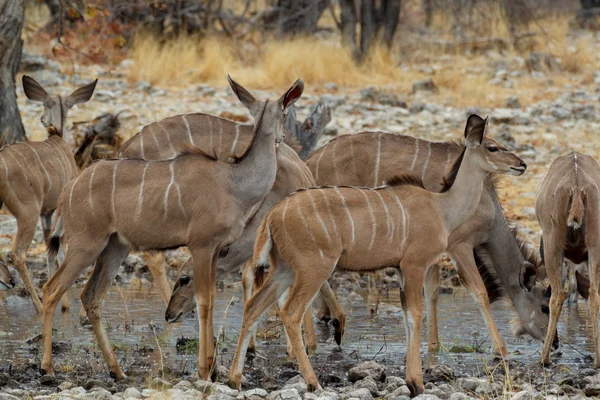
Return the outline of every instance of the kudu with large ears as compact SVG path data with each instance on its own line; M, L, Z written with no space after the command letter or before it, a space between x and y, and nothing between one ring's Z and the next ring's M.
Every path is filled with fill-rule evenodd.
M393 179L386 186L373 189L350 187L317 187L300 191L286 198L270 210L259 228L254 251L254 264L258 269L270 265L271 271L265 282L245 305L242 326L230 373L230 384L236 388L241 388L243 361L257 320L282 292L290 288L288 299L279 312L303 376L310 390L315 390L319 384L302 344L300 325L306 310L321 287L335 269L354 271L373 271L392 266L399 269L402 305L407 339L406 380L413 396L423 392L423 380L420 356L420 333L423 286L428 270L446 250L450 233L473 215L479 203L485 179L492 173L522 175L526 167L522 160L507 151L497 151L499 144L485 136L485 122L476 115L468 119L467 146L448 176L446 188L443 193L434 193L426 190L419 179L407 174Z
M580 274L576 274L578 285L581 284L581 293L588 296L592 323L595 357L594 366L600 368L600 345L598 321L598 314L600 310L600 220L599 207L600 167L593 157L575 152L555 159L542 181L536 200L536 214L542 230L541 250L550 284L550 315L548 328L542 350L541 361L545 366L551 363L550 354L551 348L558 345L556 330L564 299L562 287L562 277L563 259L566 258L576 264L588 261L589 279L587 283Z
M114 378L120 380L124 375L115 356L101 317L102 298L116 275L119 266L131 250L143 251L171 249L187 245L192 255L195 293L200 324L198 370L201 379L208 380L214 370L215 353L213 337L213 308L216 295L216 267L219 252L241 236L248 214L270 191L275 180L277 169L276 146L283 138L282 125L284 111L301 96L303 84L299 79L279 102L244 100L248 107L256 110L253 137L247 151L232 163L221 162L199 150L187 150L172 160L158 161L132 160L125 159L100 161L88 168L66 186L62 194L51 242L51 250L57 252L60 237L64 236L68 244L64 262L43 288L44 313L42 334L43 344L42 371L52 374L52 322L58 300L87 266L95 262L94 269L81 295L82 301L104 357ZM229 79L235 93L247 93L243 87Z
M97 79L90 83L79 88L69 95L65 96L55 95L50 95L39 83L25 74L22 79L23 87L25 94L30 100L43 103L44 108L44 112L41 118L42 124L49 130L54 130L56 134L62 137L66 122L67 111L76 104L86 103L91 97L98 81Z
M478 305L496 353L503 356L509 353L492 316L490 303L505 300L517 317L512 322L516 333L527 333L540 341L544 338L548 321L547 307L549 301L544 295L544 288L539 282L525 290L520 283L523 268L528 268L527 272L536 274L541 262L537 253L528 245L507 220L497 195L495 185L497 179L491 174L485 181L480 201L474 214L464 223L453 231L448 239L447 253L453 259L461 281L471 292ZM436 142L405 135L382 132L364 132L355 134L341 135L315 151L307 158L307 164L315 178L317 185L379 187L398 174L405 173L420 177L428 190L439 192L444 190L443 178L449 174L452 166L464 151L465 145L455 141ZM430 351L437 351L439 347L436 313L439 283L439 267L435 266L427 277L425 285L425 293L427 309L427 332ZM507 151L500 144L490 142L490 151L500 153ZM467 135L473 125L480 125L484 122L474 117L464 131Z
M96 81L77 90L73 94L66 97L50 95L32 78L23 76L24 91L31 100L44 102L42 122L48 130L49 136L44 142L33 142L29 141L8 146L0 152L0 189L0 200L16 218L18 227L12 248L12 260L21 277L38 313L42 311L42 304L37 294L26 267L26 254L34 235L37 223L41 216L45 239L49 237L52 216L58 204L60 194L67 183L77 175L78 171L71 149L61 138L68 109L73 101L81 102L91 96ZM48 268L53 269L54 259L48 258ZM68 309L68 300L65 295L63 309Z

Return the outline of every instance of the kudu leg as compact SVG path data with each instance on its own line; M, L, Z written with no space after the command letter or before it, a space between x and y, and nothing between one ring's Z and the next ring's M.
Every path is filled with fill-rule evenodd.
M43 287L43 316L42 339L42 348L43 354L40 373L44 374L52 374L52 331L53 321L57 305L61 298L71 286L84 269L94 262L102 250L102 247L89 247L75 252L75 249L67 250L64 262L57 270ZM102 239L95 241L89 241L89 243L100 243L103 247L105 241Z
M335 329L334 337L337 344L341 345L342 336L343 336L345 328L345 314L335 295L328 282L329 281L325 281L322 286L320 290L320 294L327 307L329 308L329 311L332 316L332 324Z
M317 346L316 341L314 330L314 323L312 317L312 311L311 307L309 307L303 318L303 326L304 342L307 354L311 354L315 351ZM286 338L287 347L286 352L290 360L294 360L295 356L287 331L284 330ZM278 306L280 310L281 310L287 301L289 294L289 289L281 295L277 301Z
M252 296L253 292L254 282L254 269L252 261L248 261L245 265L243 270L242 277L242 283L244 299L244 304L246 304ZM256 354L256 334L255 330L253 330L247 351L252 354Z
M191 250L194 266L194 280L198 318L199 318L199 347L198 372L200 379L206 380L210 380L215 359L214 348L214 334L212 320L212 311L216 294L216 262L218 255L218 250L214 248L195 248Z
M265 282L253 295L245 304L242 325L239 336L230 371L229 383L231 387L241 390L241 386L243 363L253 331L259 319L268 308L275 303L285 290L286 291L295 278L292 272L288 270L286 266L282 265L267 277Z
M171 288L167 278L167 276L165 268L166 252L144 252L143 257L153 278L154 282L165 305L168 305L171 294Z
M285 304L280 310L280 315L294 353L303 376L309 391L314 391L319 388L318 380L305 351L301 333L302 320L304 316L308 312L313 300L318 293L323 283L329 276L320 277L311 274L307 275L297 274L295 283L290 289L289 296Z
M44 239L45 243L47 244L51 233L51 229L53 212L42 216L41 217ZM47 253L47 257L46 258L48 274L48 278L49 280L55 270L58 266L56 258L51 256ZM62 312L67 312L70 308L70 300L67 293L65 293L62 298L61 302L62 302L61 308Z
M550 308L550 314L548 328L542 349L541 358L541 363L546 366L551 365L550 352L555 341L557 325L559 320L564 300L564 296L562 288L561 275L561 271L563 263L563 250L555 244L564 242L564 237L555 238L548 234L543 233L544 253L544 259L548 278L550 282L551 289Z
M440 266L438 264L434 264L429 270L426 276L425 285L425 292L427 315L428 350L430 352L437 352L439 349L439 342L437 316L437 306L439 295Z
M102 320L102 299L116 276L120 265L126 258L129 253L130 249L128 245L121 242L117 235L113 234L109 240L107 245L100 255L95 265L92 273L81 295L82 304L85 309L93 329L100 348L110 370L110 374L113 379L118 380L125 378L125 374L122 372L112 348L109 338Z
M492 317L490 301L485 285L477 268L473 253L472 246L460 246L454 248L449 252L450 257L454 259L459 276L464 284L468 289L477 303L482 316L489 333L495 353L503 358L508 354L506 346Z
M589 304L592 323L594 347L595 354L594 365L595 368L600 368L600 345L599 328L598 324L600 307L600 246L595 245L593 250L590 251L588 266L588 271L590 280L589 295Z
M33 218L17 218L17 223L18 227L16 236L13 243L12 258L15 266L23 282L26 289L30 295L37 313L42 313L43 309L42 303L33 284L26 265L26 259L27 251L33 239L37 223L37 217Z
M406 269L402 268L402 275L401 300L404 316L407 341L406 370L406 382L411 394L412 398L424 392L422 368L420 356L420 330L422 318L422 302L424 281L427 268L433 264L430 262L426 264L410 262L410 258L406 256Z

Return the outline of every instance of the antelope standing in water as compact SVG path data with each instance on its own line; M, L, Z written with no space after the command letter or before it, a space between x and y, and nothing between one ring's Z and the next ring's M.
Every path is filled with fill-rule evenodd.
M200 326L198 372L201 379L209 380L215 359L213 337L213 307L216 294L216 271L217 259L221 249L234 242L242 233L246 217L253 207L266 196L273 186L277 169L276 146L283 138L282 125L285 110L299 98L303 91L303 81L299 80L277 101L257 101L248 91L228 77L230 85L240 101L248 108L255 119L254 137L247 151L232 164L218 161L199 150L190 150L169 161L115 160L97 162L68 184L62 194L51 240L51 251L57 251L59 237L64 236L68 245L63 263L43 288L44 313L43 324L43 355L41 368L44 373L52 373L52 324L57 301L86 267L95 262L94 269L81 295L82 302L113 378L122 379L124 375L113 352L106 330L101 320L101 300L115 276L121 263L131 251L165 250L187 245L192 255L194 265L195 291Z
M208 154L214 154L217 159L226 162L231 162L245 152L251 141L253 127L206 114L196 113L174 116L146 126L123 145L119 153L120 157L149 160L166 160L191 145L199 148ZM261 200L255 213L247 216L248 222L241 237L227 247L219 257L218 268L227 272L234 271L247 262L251 257L257 230L264 216L271 207L294 191L316 185L311 173L295 151L284 143L280 143L277 155L278 168L274 186L265 199ZM163 300L168 306L165 315L167 322L175 323L182 315L196 308L192 276L182 273L171 293L164 269L165 252L152 252L145 255L146 261ZM332 323L336 329L335 338L340 344L345 318L343 312L327 282L320 293L334 312ZM311 314L307 313L305 321L305 332L307 340L307 348L312 351L316 346ZM243 283L245 299L250 298L252 291L252 268L245 268ZM254 340L250 348L255 348Z
M496 194L494 178L491 174L485 179L483 191L475 213L449 235L447 252L455 262L456 269L462 281L470 291L478 305L489 332L495 353L503 356L507 354L506 346L492 318L490 303L505 298L517 316L513 321L516 334L527 333L540 341L544 339L548 318L547 311L548 299L544 294L544 287L535 280L544 276L543 268L537 271L541 263L536 251L525 243L515 228L511 229ZM409 136L380 132L364 132L359 134L339 136L311 154L306 163L312 171L318 185L355 186L377 187L399 173L409 173L421 178L426 189L436 192L442 191L444 177L464 150L464 145L454 142L433 142ZM437 325L436 305L438 300L439 270L436 266L431 268L425 283L429 351L436 351L439 345ZM504 151L502 147L498 145L498 151Z
M438 261L447 246L449 234L473 214L479 203L484 182L490 173L521 175L527 167L516 155L500 149L496 142L485 137L485 121L473 114L468 120L465 131L466 149L455 163L445 193L428 192L417 177L405 175L392 179L386 186L373 189L349 187L324 187L299 191L278 204L268 213L259 229L255 246L254 261L259 273L266 266L270 265L271 271L266 281L245 305L243 322L230 374L231 385L240 389L243 363L251 332L263 311L276 300L282 292L291 287L288 299L279 312L305 380L310 390L314 390L320 385L303 348L300 327L302 317L323 283L329 278L335 268L353 271L373 271L392 266L397 267L401 278L401 297L407 341L407 355L406 380L413 396L423 392L423 382L419 349L422 292L425 278L431 265Z
M4 178L0 182L0 207L2 202L16 218L18 229L12 248L12 260L29 294L38 313L42 313L42 304L35 289L26 266L26 257L28 249L33 239L38 221L41 217L44 236L47 240L50 233L52 216L57 206L60 194L67 183L77 175L78 171L71 149L62 139L68 110L76 104L87 102L92 96L97 80L81 87L66 97L48 94L40 84L28 76L23 76L22 82L25 94L30 100L43 103L44 109L41 121L48 131L48 138L42 142L33 142L27 141L8 146L0 152L0 167ZM68 309L68 299L66 295L63 300L63 309ZM48 269L53 268L54 259L48 258Z
M542 349L541 360L545 366L551 363L550 354L551 348L557 346L556 329L564 299L561 279L564 257L576 264L588 261L589 275L589 296L590 313L592 321L595 356L594 367L600 367L600 348L598 326L598 315L600 304L599 290L600 282L600 225L598 209L600 177L600 166L591 156L575 152L555 159L542 181L536 201L536 214L542 230L541 250L550 284L547 290L551 293L549 310L550 314L549 325ZM586 297L585 289L581 294Z
M13 288L14 288L15 284L14 280L7 266L4 262L0 262L0 290L4 291L5 290L9 290Z

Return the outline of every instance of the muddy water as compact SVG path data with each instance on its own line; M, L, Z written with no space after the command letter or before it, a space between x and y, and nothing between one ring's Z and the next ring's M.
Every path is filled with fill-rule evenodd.
M118 288L113 285L104 301L104 316L110 337L121 363L128 374L155 373L168 366L172 373L192 373L196 368L196 356L176 351L176 342L180 337L197 338L197 324L195 316L190 316L175 324L165 324L164 319L165 308L156 290L148 285L140 288L124 287ZM361 360L375 360L395 370L402 370L405 353L405 336L398 298L386 298L375 312L375 303L355 298L351 301L340 299L347 314L346 334L340 351L331 338L332 328L318 324L318 354L312 358L316 370L324 366L335 367L335 360L342 359L355 363ZM456 371L470 374L477 373L492 359L491 344L480 314L471 297L464 290L454 294L441 294L438 313L440 338L443 348L437 355L427 357L425 320L422 331L422 353L427 363L450 365ZM0 370L6 370L8 365L26 359L38 364L40 355L38 343L27 344L24 340L37 336L41 330L41 318L36 315L30 302L13 297L0 301ZM84 363L100 374L107 372L90 328L79 325L79 289L74 289L69 293L73 300L70 312L62 315L56 312L54 340L60 344L53 357L58 370L69 371L79 363ZM581 301L578 305L564 308L559 329L561 348L554 357L557 362L570 367L582 366L592 350L591 327L586 316L589 307ZM241 285L233 284L218 293L215 315L215 330L219 330L219 361L228 367L242 320ZM514 338L510 329L511 313L499 303L493 306L494 317L511 353L511 358L526 364L537 362L541 345L526 337ZM265 332L269 339L259 339L259 358L285 366L285 347L283 335L276 337L282 327L276 326ZM478 348L482 352L474 353L461 348Z

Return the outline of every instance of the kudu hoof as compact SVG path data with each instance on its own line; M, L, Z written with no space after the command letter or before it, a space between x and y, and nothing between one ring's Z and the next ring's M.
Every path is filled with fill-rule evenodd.
M228 386L233 389L236 390L241 391L241 380L238 382L235 381L237 380L232 380L231 377L228 381Z
M317 390L318 386L318 383L316 386L313 384L307 384L307 391L310 392L314 392Z
M43 368L39 368L39 372L41 376L50 375L54 374L52 373L54 372L50 369L51 370L47 370Z
M409 389L410 393L410 397L412 398L416 397L424 392L424 388L411 382L407 382L406 384Z
M341 344L342 338L341 325L339 321L340 320L335 319L332 321L332 325L333 325L335 329L334 338L338 346L342 345Z
M120 382L126 380L128 377L124 374L122 373L118 374L112 371L109 374L110 378L114 380L116 382Z

